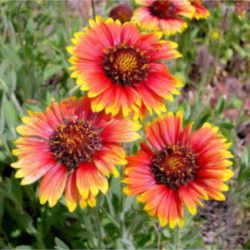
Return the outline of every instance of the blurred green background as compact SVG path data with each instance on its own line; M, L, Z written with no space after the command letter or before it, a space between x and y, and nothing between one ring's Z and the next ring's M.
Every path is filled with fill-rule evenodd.
M58 100L71 95L81 96L80 92L73 80L69 78L66 46L70 44L70 39L74 33L84 26L91 15L91 5L89 0L47 1L12 1L0 0L0 7L0 205L0 248L28 249L47 248L66 249L71 248L142 249L195 249L199 248L214 249L250 249L250 159L250 31L249 12L243 17L239 17L235 11L234 1L214 4L221 1L206 1L212 15L206 20L192 21L185 33L169 38L178 42L183 57L169 64L171 72L184 80L185 85L180 96L168 108L174 110L181 106L185 111L185 118L194 120L196 128L206 121L216 124L233 144L231 149L235 156L233 166L235 175L231 182L226 202L209 202L200 210L198 215L192 218L186 215L186 223L183 229L160 228L157 222L146 214L135 200L122 195L120 180L112 178L110 182L111 188L107 196L98 197L98 206L93 209L78 210L74 213L69 213L62 200L57 206L51 209L40 205L37 198L37 184L22 187L14 176L14 170L9 166L15 159L11 152L14 146L13 141L18 137L15 128L27 109L41 110L54 99ZM96 1L96 13L105 16L118 1ZM127 152L132 153L136 151L137 145L133 144ZM130 5L136 4L132 0Z

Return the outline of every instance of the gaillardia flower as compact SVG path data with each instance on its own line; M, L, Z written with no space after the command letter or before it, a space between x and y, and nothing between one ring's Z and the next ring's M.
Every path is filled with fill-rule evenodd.
M73 65L70 69L74 72L70 75L75 78L83 91L88 91L88 95L91 99L91 106L93 111L97 112L105 109L105 112L114 115L120 114L124 116L131 114L139 114L142 106L151 112L153 110L158 113L165 111L164 99L173 99L172 94L179 94L179 89L183 85L170 74L167 67L160 60L162 59L167 60L181 56L176 50L176 44L168 41L162 41L154 34L144 34L140 32L135 24L129 23L120 24L119 20L114 21L111 17L105 21L97 16L96 21L90 20L90 24L91 28L87 28L82 32L76 33L72 41L74 45L67 48L72 55L70 61Z
M187 28L187 24L183 17L192 18L194 13L194 9L188 0L135 0L138 4L144 6L135 10L132 20L133 20L139 25L145 29L149 30L158 31L162 32L167 35L172 35L178 32L182 32L183 30Z
M248 11L249 1L243 0L236 0L235 3L235 11L237 15L241 18L243 18L247 12Z
M225 200L224 191L228 190L228 186L224 182L231 178L234 173L228 168L232 163L227 159L233 156L228 150L230 143L227 143L225 138L219 133L218 128L206 123L199 129L192 133L191 131L192 125L188 124L184 129L182 126L182 113L178 111L177 116L170 112L166 117L162 117L146 127L145 132L148 144L142 143L141 148L136 155L128 157L128 164L125 168L125 177L123 181L126 185L124 192L128 195L138 195L138 200L146 205L144 209L152 216L158 217L161 226L168 224L172 228L177 225L182 226L184 223L184 204L191 214L195 214L197 209L197 205L202 205L202 200L212 199L219 200Z
M74 211L78 203L83 209L86 205L95 206L96 202L96 197L99 192L106 193L108 189L108 183L107 178L111 173L116 176L120 173L116 170L116 165L122 165L126 163L125 152L119 143L130 142L138 138L137 131L139 128L138 124L132 122L124 119L113 118L103 113L93 113L90 108L90 104L88 99L81 99L72 98L66 99L59 103L54 102L43 112L30 112L30 114L22 119L24 124L17 127L17 132L22 136L16 140L16 148L12 153L18 157L18 161L12 164L12 167L17 168L15 178L22 178L21 184L24 185L30 184L42 178L39 188L39 198L42 205L47 202L51 208L58 202L64 191L66 203L70 211Z
M191 4L194 8L195 9L194 13L193 18L198 19L203 19L207 18L210 14L208 10L208 9L205 8L202 4L201 0L190 0Z

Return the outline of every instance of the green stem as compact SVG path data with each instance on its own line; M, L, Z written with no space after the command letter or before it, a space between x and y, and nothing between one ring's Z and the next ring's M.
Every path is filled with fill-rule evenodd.
M11 159L12 160L16 159L15 158L12 153L10 148L7 142L5 137L1 135L0 136L0 144L2 144L6 151L7 151L8 155Z
M96 14L95 9L95 5L94 0L91 0L91 1L92 15L95 20Z
M11 96L10 97L17 110L18 110L21 115L24 115L24 111L23 111L22 107L17 99L15 94L13 93L9 95Z
M161 242L162 236L162 232L160 227L158 227L157 240L157 249L160 250L162 249Z
M98 210L97 211L98 207L96 207L94 208L95 220L95 227L97 232L98 240L98 247L99 249L103 249L104 248L103 246L102 237L101 226Z
M180 230L178 226L177 225L176 231L174 245L174 250L180 250L180 231L178 230Z
M75 86L69 90L69 93L68 91L67 96L72 96L74 93L75 92L81 87L78 85Z
M105 214L112 222L119 230L120 226L119 223L111 216L113 215L111 215L104 209L102 209L102 212L105 213Z

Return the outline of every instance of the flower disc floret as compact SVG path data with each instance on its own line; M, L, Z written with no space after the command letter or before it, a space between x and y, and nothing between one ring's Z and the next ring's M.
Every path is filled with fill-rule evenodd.
M152 15L157 17L163 19L174 17L176 17L177 13L177 8L172 2L168 1L156 0L148 7L150 12Z
M124 87L129 86L134 86L138 83L144 80L147 76L149 67L147 58L143 54L140 50L127 45L121 45L108 49L105 53L103 61L103 68L107 76L111 79L113 83L119 84Z
M102 144L101 139L99 135L101 131L94 127L91 121L78 120L74 120L66 124L61 124L49 138L49 146L50 150L53 154L54 158L59 162L63 163L69 170L74 169L82 162L91 162L93 159L93 154L98 150L102 149Z
M151 170L155 178L157 184L162 184L171 189L177 190L180 186L185 185L194 180L197 173L198 167L196 160L196 156L192 152L189 147L185 146L180 146L168 146L159 152L154 155L151 162Z

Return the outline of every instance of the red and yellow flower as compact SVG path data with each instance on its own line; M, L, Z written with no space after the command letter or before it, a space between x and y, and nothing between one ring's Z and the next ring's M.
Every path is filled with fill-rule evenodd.
M210 14L208 10L208 9L205 8L202 4L201 0L190 0L191 4L194 8L195 9L194 13L193 18L198 19L203 19L207 18Z
M243 18L246 14L247 12L249 4L250 5L249 1L243 0L236 0L235 3L235 11L237 15L241 18Z
M137 3L143 6L135 10L134 14L132 19L139 25L145 29L149 30L158 31L162 32L167 35L172 35L178 32L182 32L183 30L187 28L187 24L183 17L192 18L194 13L194 9L188 0L136 0Z
M107 178L111 173L116 177L119 173L115 166L119 165L124 165L126 162L125 151L119 144L125 142L130 142L136 140L139 136L137 132L139 125L126 119L113 118L103 113L93 113L90 108L90 103L88 99L81 99L71 98L66 99L59 103L54 102L43 112L30 112L29 115L22 118L23 124L17 127L17 132L22 136L16 140L16 148L12 153L18 157L18 161L11 165L18 170L16 171L15 178L22 178L21 184L24 185L30 184L42 178L39 188L39 196L41 204L48 202L49 206L53 207L64 193L67 206L70 211L74 211L78 203L83 208L87 205L94 207L96 203L96 197L99 192L106 193L108 189L108 182Z
M120 114L126 117L130 114L139 114L142 106L145 106L148 111L152 112L152 110L158 113L165 111L165 99L173 99L173 94L179 94L179 89L183 84L170 74L167 67L159 60L167 60L179 57L180 55L176 50L177 44L172 42L160 40L155 34L144 34L140 32L135 24L127 22L123 24L110 18L105 21L97 16L96 21L90 20L90 28L86 28L81 32L76 33L72 41L74 45L67 48L72 55L69 61L72 63L72 72L71 76L76 79L77 83L83 91L88 91L88 95L91 99L91 106L93 111L97 112L103 110L107 113L114 115Z
M206 123L196 131L192 132L192 123L188 124L184 129L182 125L183 117L181 111L176 114L169 113L164 117L162 117L146 127L145 132L148 144L142 143L141 148L136 155L128 157L128 164L125 168L125 177L123 181L126 185L124 192L128 195L137 195L138 200L146 205L144 209L152 216L158 217L161 226L168 224L172 228L178 225L183 227L184 221L184 206L188 209L191 214L195 214L197 210L197 205L202 205L202 200L212 199L221 200L225 199L223 192L228 190L228 186L224 183L233 176L233 172L228 168L232 163L228 159L233 156L228 150L230 145L218 130L218 128Z

